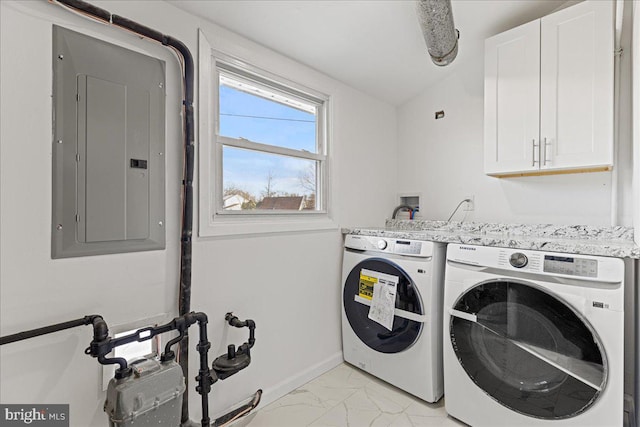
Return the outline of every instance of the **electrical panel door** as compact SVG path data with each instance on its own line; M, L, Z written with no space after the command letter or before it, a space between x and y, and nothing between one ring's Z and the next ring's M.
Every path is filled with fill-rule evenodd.
M164 191L165 65L163 61L54 25L53 30L53 100L54 116L53 139L52 258L58 258L159 249L165 247L164 216L165 198Z

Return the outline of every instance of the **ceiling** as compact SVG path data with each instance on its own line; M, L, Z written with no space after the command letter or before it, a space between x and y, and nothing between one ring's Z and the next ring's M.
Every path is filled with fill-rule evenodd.
M447 67L438 67L431 62L417 19L413 0L203 0L170 0L174 6L206 19L313 68L363 92L394 105L400 105L471 61L483 53L483 40L487 37L540 17L560 7L566 0L452 0L455 27L460 31L459 52L454 62Z

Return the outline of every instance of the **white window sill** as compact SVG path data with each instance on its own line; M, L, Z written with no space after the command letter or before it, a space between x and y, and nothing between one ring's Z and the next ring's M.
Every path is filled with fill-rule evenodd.
M231 218L218 216L215 220L201 228L199 231L199 237L212 237L268 234L279 233L332 230L338 230L339 226L332 220L326 216L310 218L266 218L262 217L258 218Z

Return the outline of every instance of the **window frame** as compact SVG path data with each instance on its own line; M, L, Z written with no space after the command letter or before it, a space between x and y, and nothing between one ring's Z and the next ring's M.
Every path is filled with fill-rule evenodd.
M331 96L256 66L211 46L201 30L199 36L199 125L200 132L199 157L199 226L198 233L200 237L246 234L253 234L338 229L338 225L331 218L330 172ZM219 95L219 67L225 75L234 74L278 92L284 92L294 99L302 99L305 103L317 105L316 153L270 145L259 142L220 136ZM257 153L281 155L316 162L316 197L317 209L296 211L291 210L273 211L232 211L223 209L223 185L222 152L224 146L252 150Z
M212 50L212 69L214 107L212 112L214 123L215 137L214 162L216 171L214 192L215 210L214 216L222 215L227 216L248 215L252 216L269 215L296 215L327 214L324 182L327 157L326 120L327 96L260 69L237 60L217 50ZM316 106L316 153L307 152L263 143L241 138L239 139L220 135L220 127L219 84L221 74L234 77L240 80L244 80L272 91ZM281 211L223 210L223 150L225 146L247 150L255 152L314 161L316 162L316 203L319 207L311 211L302 211L285 210Z

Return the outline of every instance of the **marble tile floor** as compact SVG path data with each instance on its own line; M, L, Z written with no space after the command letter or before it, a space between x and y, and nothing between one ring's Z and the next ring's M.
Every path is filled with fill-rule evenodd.
M405 427L432 426L465 426L445 413L443 398L435 404L427 403L366 373L344 363L338 366L265 407L261 408L237 425L252 427Z

